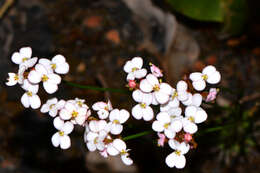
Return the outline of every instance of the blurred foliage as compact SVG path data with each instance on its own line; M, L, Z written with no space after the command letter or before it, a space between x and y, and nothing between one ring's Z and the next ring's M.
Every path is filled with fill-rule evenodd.
M196 20L208 22L216 22L223 23L223 27L222 31L229 34L233 35L241 33L245 25L247 17L247 4L246 0L192 0L167 0L167 2L171 5L174 10L186 16Z

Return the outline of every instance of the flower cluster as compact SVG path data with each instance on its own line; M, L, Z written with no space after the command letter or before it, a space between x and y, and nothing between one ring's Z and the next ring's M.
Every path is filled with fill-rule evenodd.
M169 167L184 168L186 161L184 155L188 152L190 148L195 148L194 141L192 135L197 132L198 128L197 124L204 122L207 118L207 113L200 107L203 100L201 93L196 93L196 90L200 92L206 88L206 83L213 84L217 84L221 78L220 74L215 67L210 65L204 68L201 73L199 72L191 73L189 77L190 80L181 80L177 83L176 88L171 87L168 83L162 82L161 76L163 78L162 70L150 63L150 73L142 67L143 65L143 59L140 57L135 57L131 60L127 61L124 67L124 71L129 74L127 76L128 86L132 91L132 97L138 104L132 108L132 114L135 119L149 121L153 120L152 123L152 129L157 132L159 137L158 142L158 146L164 146L164 143L168 141L169 146L175 151L167 156L165 162ZM217 93L216 89L211 88L206 100L207 102L215 99ZM158 106L160 111L155 113L153 106ZM154 121L155 114L157 115Z
M19 65L18 73L8 73L9 76L7 80L6 85L10 86L14 86L18 83L25 92L21 98L21 101L24 107L28 108L30 107L34 109L38 109L41 105L41 100L37 94L39 89L39 83L42 82L44 88L47 93L52 94L58 90L58 85L61 81L61 77L57 74L66 74L69 70L69 66L64 56L60 55L56 55L51 60L43 58L38 61L38 57L32 57L32 49L29 47L22 47L19 51L12 54L11 59L13 63Z

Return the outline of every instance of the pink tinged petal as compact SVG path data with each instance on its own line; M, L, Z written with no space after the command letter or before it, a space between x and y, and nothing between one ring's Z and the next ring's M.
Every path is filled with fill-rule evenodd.
M52 73L53 74L48 74L48 79L49 77L48 82L55 84L60 84L61 80L61 77L59 75Z
M159 85L159 81L157 77L152 74L148 74L146 77L147 80L152 86Z
M52 60L53 63L62 63L66 62L66 60L64 56L62 55L57 55L53 57Z
M32 49L29 47L24 47L19 50L19 51L22 57L25 58L31 58L32 53Z
M161 132L164 131L164 124L160 121L154 121L152 125L152 129L157 132Z
M195 90L196 89L197 91L201 91L205 89L206 85L205 81L203 80L198 80L200 81L192 82L192 84Z
M53 120L53 124L56 129L61 130L64 125L64 121L61 119L59 118L61 117L57 117Z
M124 123L129 119L130 115L128 111L124 109L122 109L121 111L120 109L119 121L121 124Z
M63 108L64 109L61 109L59 113L60 117L64 120L68 120L71 119L71 114L67 109Z
M197 81L202 80L202 73L198 72L193 72L195 73L191 73L189 77L192 81Z
M34 94L30 97L29 98L30 105L32 109L37 109L41 106L41 102L39 96L35 94Z
M124 164L130 166L128 165L132 165L133 164L133 160L127 156L129 155L127 154L123 154L125 155L121 155L121 158Z
M112 123L112 121L117 120L119 119L119 115L120 113L119 109L115 109L111 111L109 117L109 119Z
M211 88L208 95L207 94L206 102L209 102L215 100L216 98L217 93L218 93L216 88Z
M176 88L178 92L181 91L186 91L188 87L187 83L186 82L181 80L181 81L178 82Z
M164 93L164 92L160 90L161 91L155 92L156 101L157 100L160 104L164 104L169 101L169 95Z
M140 89L144 92L151 92L153 90L153 86L149 83L147 79L143 79L142 81L141 79L140 85Z
M33 57L35 58L32 58L28 60L21 64L20 63L20 67L21 65L25 65L27 67L25 68L30 68L34 66L37 62L38 58L37 57Z
M186 122L188 123L185 123L184 128L183 126L184 131L188 133L193 134L196 132L197 132L198 128L196 124L190 122Z
M211 84L216 84L220 82L221 78L221 76L219 72L217 71L212 74L213 75L208 76L208 79L206 81Z
M134 57L131 61L134 67L138 67L136 68L141 69L143 65L143 59L140 57Z
M135 78L140 79L146 76L147 72L147 70L145 69L142 69L135 71L134 75L135 73Z
M207 118L207 113L201 108L199 108L198 111L197 110L195 117L194 115L195 121L195 123L200 123L204 122Z
M69 64L67 63L62 63L64 64L60 64L56 66L55 71L56 73L61 74L67 74L69 71Z
M118 135L123 131L123 126L120 124L112 124L111 127L111 131L110 129L111 134Z
M96 150L96 145L91 141L92 142L87 142L86 146L87 145L88 150L92 152Z
M45 90L48 94L52 94L56 92L58 89L58 85L47 81L48 82L43 82L43 86Z
M11 59L13 63L17 64L21 64L22 62L23 57L17 52L15 52L14 54L13 52Z
M46 68L41 64L37 64L35 67L35 71L41 75L41 77L44 73L46 76L48 72Z
M132 109L132 114L135 119L140 120L141 119L143 115L142 110L143 110L140 105L141 104L139 104L135 105Z
M193 116L194 117L195 116L197 111L197 107L195 106L190 106L186 107L185 111L185 115L186 117L190 117Z
M163 147L165 142L165 140L166 138L164 134L158 133L157 134L159 138L157 142L158 142L158 145Z
M132 71L133 66L131 61L127 61L125 65L124 66L124 71L127 73L133 72Z
M61 149L68 149L71 145L71 141L69 137L70 136L65 135L63 136L61 136L60 139L60 145Z
M215 72L216 72L216 68L214 66L210 65L206 67L202 70L202 73L208 75L209 76Z
M58 147L60 144L60 136L58 132L57 132L52 136L51 140L54 147Z
M174 138L176 134L172 129L168 128L169 129L165 129L164 132L165 136L170 139L173 139Z
M124 141L120 139L115 139L112 144L117 150L121 152L122 150L126 150L126 145Z
M97 113L100 119L105 119L109 116L109 112L107 110L103 109L102 109L97 112Z
M25 92L21 98L21 102L25 108L29 108L30 104L28 94L27 96L27 92L26 94Z
M153 109L149 106L147 106L143 111L143 118L145 121L149 121L153 119L154 115Z
M41 82L41 76L42 78L41 74L40 74L34 70L33 70L29 72L28 79L31 83L37 84L37 83Z
M175 164L176 168L181 169L185 167L186 163L186 157L185 159L184 155L179 155L181 156L176 156L178 157L174 158L175 160Z
M142 102L144 93L142 91L138 89L134 91L133 90L132 97L135 101L139 103Z
M65 122L63 127L62 128L62 132L63 130L64 134L68 135L69 134L73 131L74 127L74 126L71 122L67 121L68 122Z
M174 152L170 154L166 157L165 162L166 163L168 167L173 168L175 166L175 162L176 158L177 157L175 153Z
M198 107L201 105L202 101L202 96L199 94L194 94L192 97L192 104Z
M192 104L192 94L190 93L188 93L188 99L182 102L185 106L188 106Z
M120 152L116 149L113 147L112 143L108 145L107 150L108 154L112 156L115 156L119 154Z

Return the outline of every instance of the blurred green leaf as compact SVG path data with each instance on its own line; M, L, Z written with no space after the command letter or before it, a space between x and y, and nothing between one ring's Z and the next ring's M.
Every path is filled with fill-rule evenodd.
M172 7L178 12L191 18L198 20L204 21L208 21L223 22L224 18L221 6L221 0L167 0Z

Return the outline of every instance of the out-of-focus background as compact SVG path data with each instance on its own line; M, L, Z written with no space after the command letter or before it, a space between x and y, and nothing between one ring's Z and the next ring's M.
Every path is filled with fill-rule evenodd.
M259 114L260 82L260 3L256 0L110 0L0 0L0 77L1 81L0 90L0 173L32 173L91 172L95 173L122 172L132 173L139 172L178 172L223 173L227 172L248 173L260 173L260 121ZM70 65L70 73L64 76L66 80L81 84L115 88L124 88L126 84L126 75L122 69L125 62L135 56L143 57L146 65L151 62L160 66L164 72L166 81L175 86L177 81L186 74L192 71L197 71L209 64L215 65L222 74L221 91L217 101L213 106L207 106L209 117L205 124L198 126L201 132L194 137L199 147L187 154L187 164L183 170L169 169L164 162L165 157L172 151L168 148L158 148L156 142L156 134L127 141L135 164L130 167L124 166L119 158L104 159L97 153L89 153L83 141L84 128L76 128L72 134L72 147L65 151L53 147L50 139L55 130L50 117L32 109L24 109L20 102L20 98L24 91L18 87L6 87L5 82L9 72L17 72L17 66L11 62L11 54L25 46L33 47L33 55L42 58L50 58L59 53L65 56ZM114 106L130 110L134 104L129 96L118 93L106 93L75 88L62 83L58 92L52 95L65 99L71 99L77 97L86 99L88 105L100 100L110 98ZM124 136L152 128L151 124L131 119L128 125L122 135ZM44 93L40 93L43 102L52 97Z

